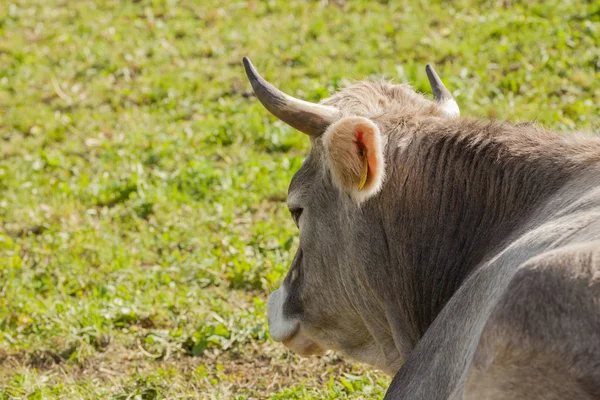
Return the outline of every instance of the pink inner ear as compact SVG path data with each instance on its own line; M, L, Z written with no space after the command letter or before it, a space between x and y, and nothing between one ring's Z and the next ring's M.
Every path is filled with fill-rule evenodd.
M361 150L366 151L368 164L368 171L367 186L369 182L369 176L372 176L373 171L375 171L377 167L377 163L375 147L374 136L368 126L365 132L363 127L358 127L357 130L357 145L359 154L361 154Z
M359 129L357 131L357 139L356 143L357 147L357 151L360 155L364 154L361 152L366 151L363 136L363 131Z
M363 144L363 131L359 129L357 131L357 138L359 143L362 144Z

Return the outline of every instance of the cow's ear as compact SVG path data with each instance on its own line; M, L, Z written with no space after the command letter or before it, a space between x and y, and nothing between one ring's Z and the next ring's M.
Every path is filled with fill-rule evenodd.
M355 202L359 204L376 194L381 188L383 182L385 169L381 134L376 124L367 118L361 117L345 117L328 127L323 136L323 140L328 164L331 171L334 184L351 196Z

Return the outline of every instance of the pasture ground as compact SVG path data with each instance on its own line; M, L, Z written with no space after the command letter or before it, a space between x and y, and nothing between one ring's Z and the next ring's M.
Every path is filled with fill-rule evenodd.
M314 102L355 79L382 78L411 82L420 91L429 93L424 65L432 62L461 105L463 115L534 121L557 130L596 129L600 121L600 3L556 0L539 2L461 0L444 4L428 1L249 1L135 0L129 1L3 0L0 5L0 399L137 399L188 398L353 399L382 397L390 378L332 354L320 359L300 359L269 340L264 316L267 294L283 279L297 244L297 233L285 207L287 185L308 151L308 139L269 116L251 93L241 66L241 56L249 55L262 74L287 92Z

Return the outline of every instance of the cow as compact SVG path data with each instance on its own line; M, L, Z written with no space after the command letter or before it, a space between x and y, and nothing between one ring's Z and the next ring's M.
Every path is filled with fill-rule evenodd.
M311 150L290 184L286 203L299 231L299 247L282 285L270 295L267 309L270 337L301 355L321 354L328 349L372 365L394 376L384 399L600 399L600 139L586 133L557 134L530 123L519 124L462 117L456 102L431 65L425 68L435 97L431 101L405 84L360 81L315 104L290 97L262 78L247 57L243 59L244 67L257 99L277 118L310 137Z

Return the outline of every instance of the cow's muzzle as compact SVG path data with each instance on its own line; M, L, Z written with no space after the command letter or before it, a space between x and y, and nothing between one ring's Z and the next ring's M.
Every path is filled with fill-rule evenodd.
M269 331L271 338L276 341L281 342L292 351L302 356L315 355L323 354L324 350L316 343L305 335L298 320L286 317L283 312L283 308L287 295L286 287L283 285L270 295L267 308Z

